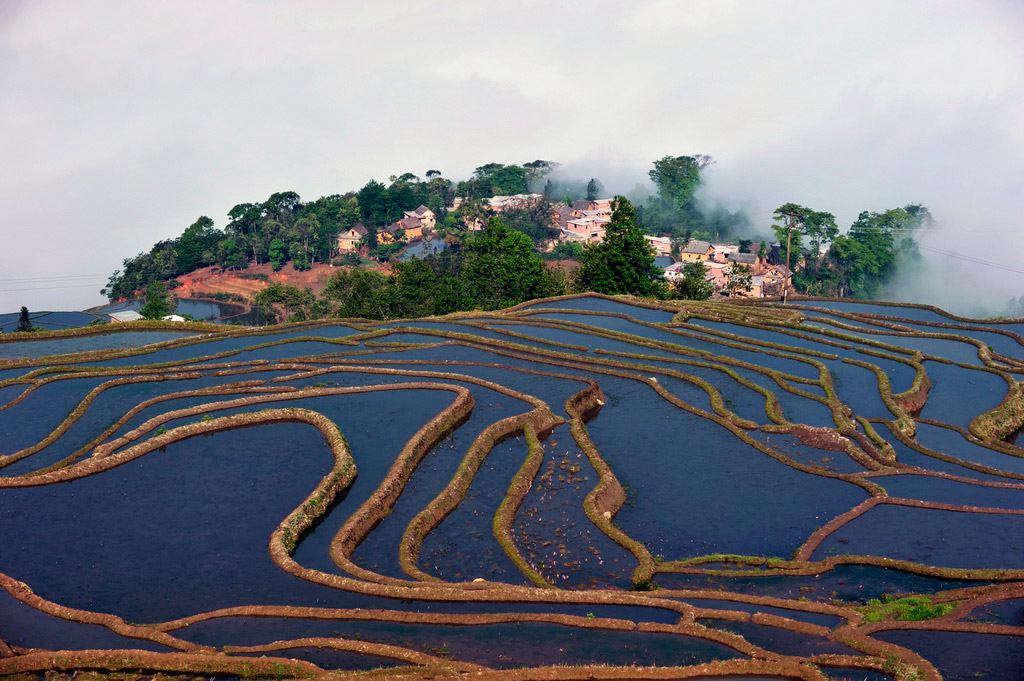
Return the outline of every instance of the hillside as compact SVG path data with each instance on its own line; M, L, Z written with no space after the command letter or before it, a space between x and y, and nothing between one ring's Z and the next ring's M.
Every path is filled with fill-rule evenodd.
M273 283L290 286L302 289L309 288L317 295L322 294L328 280L339 268L329 264L318 263L307 270L297 270L290 262L275 272L269 263L251 264L244 268L224 270L215 266L201 268L189 273L177 276L176 280L182 284L174 289L174 294L180 298L208 298L216 294L227 294L240 297L251 303L257 294ZM386 271L387 267L382 265L373 269Z

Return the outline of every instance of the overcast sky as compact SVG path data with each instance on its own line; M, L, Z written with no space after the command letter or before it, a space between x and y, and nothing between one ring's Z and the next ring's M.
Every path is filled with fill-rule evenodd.
M570 172L602 178L611 190L626 191L645 179L651 161L664 155L704 153L714 156L706 197L747 211L766 228L772 208L789 200L836 213L845 227L860 212L919 202L929 205L939 224L927 243L1024 270L1024 1L828 2L475 2L125 2L0 0L0 226L0 309L77 309L103 302L97 291L122 260L174 235L204 213L223 227L227 210L238 202L263 200L274 191L292 189L308 199L356 188L373 178L437 168L458 179L487 161L560 160ZM914 293L959 308L992 296L1024 295L1024 274L932 255Z

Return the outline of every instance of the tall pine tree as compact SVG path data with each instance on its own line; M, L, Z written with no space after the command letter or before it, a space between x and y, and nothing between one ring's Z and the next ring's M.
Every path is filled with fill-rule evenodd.
M612 202L612 217L606 228L606 235L601 242L587 246L582 253L582 265L579 276L580 289L609 294L629 294L647 297L664 297L664 286L661 270L654 265L655 253L638 224L635 207L624 197L618 195Z

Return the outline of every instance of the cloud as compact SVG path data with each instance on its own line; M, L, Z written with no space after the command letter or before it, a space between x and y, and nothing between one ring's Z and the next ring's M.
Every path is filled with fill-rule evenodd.
M1024 149L1024 15L1018 3L847 2L600 2L584 6L535 2L493 7L483 3L64 3L42 2L0 4L0 151L7 164L0 186L6 253L0 260L0 308L68 309L99 303L98 288L122 259L176 234L203 213L221 225L230 206L290 188L309 198L359 187L369 178L436 167L457 178L488 161L561 160L566 174L601 178L610 189L626 191L645 179L651 161L666 154L709 153L718 160L710 172L708 196L726 206L748 208L756 224L766 226L772 207L791 200L830 210L846 224L859 212L919 201L930 206L950 242L981 246L996 261L1011 261L1024 245L1020 224ZM964 266L988 291L1009 296L1024 280L1004 270ZM95 287L51 288L68 281L42 278L95 275Z

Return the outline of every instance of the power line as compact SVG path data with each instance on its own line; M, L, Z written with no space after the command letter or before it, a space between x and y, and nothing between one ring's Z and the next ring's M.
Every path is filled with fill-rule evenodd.
M0 279L0 284L14 284L40 282L52 282L70 280L76 280L91 279L96 280L108 278L104 275L62 275L60 276L38 277L12 278L6 279Z
M0 293L6 293L30 291L62 289L69 288L82 288L86 287L91 288L95 287L96 283L89 283L87 284L72 284L60 286L40 287L34 287L11 289L0 289Z
M999 263L989 261L971 256L919 244L919 248L954 258L981 265L1019 274L1024 274L1024 269L1017 268Z

